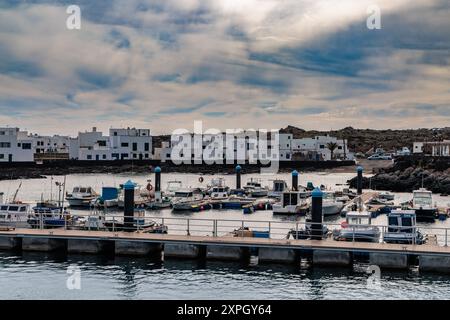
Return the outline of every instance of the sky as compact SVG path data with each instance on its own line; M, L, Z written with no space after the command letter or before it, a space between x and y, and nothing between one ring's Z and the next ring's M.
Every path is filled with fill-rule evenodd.
M256 128L274 129L292 125L306 129L329 130L350 126L361 128L395 129L450 126L450 1L446 0L111 0L29 0L0 0L0 126L15 126L42 134L75 134L95 126L105 132L111 127L129 127L150 128L153 134L168 134L179 127L193 131L194 120L202 120L204 128ZM68 5L78 5L81 9L81 30L69 30L66 26ZM369 30L366 25L368 7L375 4L381 9L381 29Z

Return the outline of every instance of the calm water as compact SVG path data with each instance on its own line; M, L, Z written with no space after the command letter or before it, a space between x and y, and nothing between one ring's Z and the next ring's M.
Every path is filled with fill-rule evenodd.
M38 253L12 253L0 252L0 299L216 299L428 299L450 299L450 277L425 274L420 274L415 270L398 273L383 272L378 286L368 285L367 265L356 265L353 270L343 269L323 269L277 265L241 265L234 263L167 260L163 262L156 262L146 259L133 258L76 256ZM151 176L137 175L67 175L67 190L77 185L89 185L100 191L102 186L117 186L130 178L134 181L144 185ZM264 220L277 221L296 218L274 217L270 211L258 211L250 215L243 215L242 210L230 211L222 211L215 210L189 214L193 218ZM36 180L22 180L23 185L18 194L18 199L33 203L41 197L50 198L51 180L48 178ZM332 189L340 188L353 174L306 173L300 176L300 185L312 180L315 185L323 184ZM163 188L169 180L181 180L186 187L200 185L197 174L167 174L162 177ZM67 290L66 282L68 277L67 270L69 266L79 267L81 272L81 290ZM20 181L0 181L0 189L7 197L13 194ZM175 217L169 209L156 212L150 212L149 215L160 217ZM435 196L434 200L439 205L448 205L450 198ZM411 194L396 194L396 202L409 201ZM228 186L234 186L234 176L225 176ZM449 220L432 224L437 227L449 226ZM373 222L381 225L385 221L386 217L382 215ZM283 178L290 182L290 174L279 174L277 178ZM336 216L327 221L339 222L341 218ZM206 176L203 185L207 184L213 176ZM269 185L274 176L262 180ZM76 214L86 214L90 211L71 211ZM251 176L243 176L244 183ZM55 176L53 181L63 179Z

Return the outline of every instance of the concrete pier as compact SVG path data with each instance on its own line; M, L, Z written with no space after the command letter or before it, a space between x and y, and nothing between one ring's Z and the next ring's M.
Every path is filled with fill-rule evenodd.
M167 243L165 244L164 245L164 257L167 258L183 258L190 259L201 258L201 249L199 245L185 244L175 244Z
M244 248L236 246L234 246L210 245L212 246L207 246L206 255L206 259L218 260L239 261L249 256L249 252L248 248Z
M151 255L161 254L162 250L162 244L158 244L146 242L133 241L121 240L117 240L115 243L115 254L118 255L144 256Z
M322 250L314 250L313 255L313 265L322 266L340 266L344 267L352 265L352 256L350 252L346 251Z
M67 242L67 252L77 254L93 254L104 253L108 251L108 249L112 249L114 244L112 241L110 242L98 240L84 240L68 239Z
M419 258L419 271L430 272L446 273L450 273L450 257L446 256L430 255L420 255Z
M266 262L269 263L293 263L298 260L298 256L296 251L291 249L287 249L267 248L262 247L258 249L258 261L262 263Z
M16 249L21 247L21 239L14 237L0 237L0 250L11 250Z
M62 239L46 238L36 237L30 238L32 237L24 237L22 240L22 250L27 251L39 251L48 252L66 248L66 241Z
M370 259L369 257L370 264L379 266L380 268L391 269L408 269L408 257L406 254L394 253L370 253Z

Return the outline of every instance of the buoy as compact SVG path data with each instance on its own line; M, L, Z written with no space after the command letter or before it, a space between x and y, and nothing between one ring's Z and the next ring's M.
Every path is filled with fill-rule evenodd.
M347 228L348 227L348 223L346 221L342 221L344 222L341 222L341 227L343 228Z
M199 177L199 179L198 179L201 184L204 180L204 178L203 177Z

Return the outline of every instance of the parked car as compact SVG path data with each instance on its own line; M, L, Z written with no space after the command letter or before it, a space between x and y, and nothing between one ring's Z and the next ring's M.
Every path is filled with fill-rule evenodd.
M371 160L381 160L381 156L377 154L375 154L370 156L366 159Z

